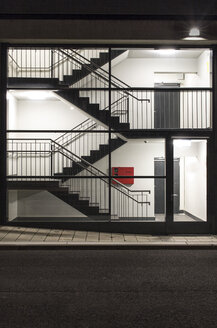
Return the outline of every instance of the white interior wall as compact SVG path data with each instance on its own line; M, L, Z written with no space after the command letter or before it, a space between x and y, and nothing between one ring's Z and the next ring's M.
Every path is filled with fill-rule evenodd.
M11 130L15 130L17 127L17 120L18 118L17 113L17 109L18 103L16 98L9 92L7 94L7 129Z
M71 206L65 203L47 191L43 191L39 190L35 191L31 190L18 190L18 205L17 216L20 217L87 217L81 213L77 210ZM12 213L9 214L12 215Z
M7 129L10 130L16 130L17 128L17 100L12 94L8 92L7 95ZM10 219L13 219L17 217L18 209L17 190L10 190L8 193L8 203L9 213ZM12 154L13 153L9 153L8 156L8 165L13 166L15 165L16 161L16 160ZM8 133L8 138L12 138L16 137L16 133L10 133L9 135ZM9 166L7 166L7 173L11 173L9 171Z
M43 130L43 129L47 130L51 129L52 130L70 130L77 125L83 122L87 118L85 114L78 110L77 110L75 106L69 105L62 101L58 100L17 100L17 129L24 130L26 129L31 130ZM43 134L43 138L48 135L55 140L62 133L48 134Z
M9 221L13 220L14 219L18 216L18 194L17 190L11 190L9 191L8 192L8 211Z
M128 58L112 68L112 74L114 75L132 87L154 87L155 79L155 73L164 72L170 73L174 73L197 72L197 59L193 58Z

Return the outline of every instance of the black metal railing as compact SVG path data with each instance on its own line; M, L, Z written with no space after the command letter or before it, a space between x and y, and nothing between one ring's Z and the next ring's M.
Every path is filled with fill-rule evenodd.
M140 103L129 97L129 117L130 129L207 129L212 129L212 88L199 88L195 89L189 88L176 88L172 89L158 88L146 88L136 89L136 88L129 91L136 97L142 97L151 99L148 103L140 102Z
M77 62L76 61L76 55L78 58L82 51L76 49L75 60L74 62L70 62L67 58L62 56L60 52L57 51L57 48L29 48L10 48L8 52L8 77L24 78L28 77L33 78L56 78L62 80L64 75L71 74L73 69L80 69L82 64ZM83 49L82 52L87 60L93 58L98 58L101 52L108 52L108 49L91 49L87 50Z
M62 187L67 187L70 193L78 193L82 199L89 198L90 205L94 206L98 205L102 213L107 213L109 209L108 197L104 197L106 196L109 184L109 178L100 170L84 159L80 157L51 139L19 139L8 139L7 157L7 175L8 181L49 181L58 179ZM150 190L132 190L113 178L111 186L111 195L114 200L111 210L112 218L135 217L148 217L148 207L150 204L148 197Z

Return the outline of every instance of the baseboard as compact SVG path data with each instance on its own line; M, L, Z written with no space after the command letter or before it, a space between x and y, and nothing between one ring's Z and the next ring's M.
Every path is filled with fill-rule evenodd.
M112 221L134 221L132 222L139 221L155 221L155 217L140 217L142 218L138 217L120 217L117 219L112 219Z

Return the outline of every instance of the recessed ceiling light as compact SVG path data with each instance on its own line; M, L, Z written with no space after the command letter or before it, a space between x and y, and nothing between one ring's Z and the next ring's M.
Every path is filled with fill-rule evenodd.
M199 37L186 37L184 38L183 39L183 40L187 40L191 41L198 40L207 40L205 38Z
M27 91L22 94L23 97L28 99L31 100L45 100L52 97L51 93L48 91Z
M154 51L161 55L172 55L176 53L178 51L174 49L158 49Z

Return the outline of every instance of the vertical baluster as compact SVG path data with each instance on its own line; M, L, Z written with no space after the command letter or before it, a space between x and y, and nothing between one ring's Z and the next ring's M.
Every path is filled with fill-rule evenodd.
M207 128L208 127L207 122L207 117L208 113L207 115L208 112L207 107L208 109L207 102L207 91L205 91L205 105L206 103L205 108L206 111L205 112L206 121L205 124L206 122L205 127Z
M193 96L194 94L192 90L192 124L191 128L194 128L194 125L193 122L194 124L193 119L193 113L194 109Z
M14 155L14 151L13 153L14 149L14 145L13 140L12 138L12 175L14 175L15 174L14 169L14 159L13 161ZM9 149L10 151L10 146Z
M201 128L205 128L204 123L204 103L203 105L204 99L203 94L204 94L202 90L201 89L200 96L200 109L201 117L200 126Z
M199 117L198 106L198 93L196 90L195 94L196 100L196 120L197 124L196 125L197 129L199 126L199 121L198 123L199 118L198 115Z

